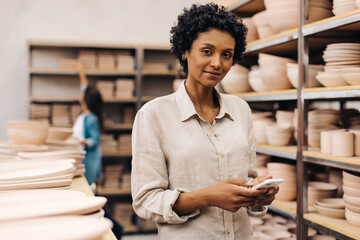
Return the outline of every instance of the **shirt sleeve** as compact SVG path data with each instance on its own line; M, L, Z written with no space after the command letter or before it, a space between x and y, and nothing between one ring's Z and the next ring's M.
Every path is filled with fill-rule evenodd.
M258 175L257 171L256 170L256 164L257 160L256 155L256 149L254 139L253 127L252 116L250 108L248 108L249 121L248 124L248 135L249 155L249 161L248 178L250 181L257 177ZM249 215L256 217L261 217L265 216L266 212L267 212L268 208L267 206L254 206L250 207L247 207L247 212L248 210Z
M95 147L100 144L100 130L98 121L96 117L87 116L86 119L85 124L87 135L85 140L87 144L87 148L91 149L91 148Z
M173 207L181 192L188 192L188 189L176 189L172 190L168 189L169 183L166 159L158 132L147 113L140 110L136 116L134 123L132 137L132 153L133 157L132 162L131 185L131 189L133 201L133 207L138 216L142 218L151 220L159 223L178 224L186 222L190 218L199 214L199 210L189 214L180 216L173 211Z

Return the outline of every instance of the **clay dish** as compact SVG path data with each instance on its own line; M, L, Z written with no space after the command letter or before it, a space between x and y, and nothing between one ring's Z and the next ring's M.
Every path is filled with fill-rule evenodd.
M356 188L354 188L347 186L343 185L343 189L345 194L349 196L356 197L360 198L360 189Z
M356 226L360 226L360 214L355 213L351 211L348 209L346 209L345 213L346 219L349 223Z
M355 173L346 172L348 171L343 171L343 178L349 181L360 183L360 176L353 174Z
M325 199L320 199L316 201L316 204L321 207L331 208L344 209L345 207L345 203L343 199L341 198L327 198Z

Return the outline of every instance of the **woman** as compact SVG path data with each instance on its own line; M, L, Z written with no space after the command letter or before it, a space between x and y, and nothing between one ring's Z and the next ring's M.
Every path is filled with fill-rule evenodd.
M160 239L182 240L201 239L252 239L252 231L248 215L261 216L265 215L268 206L273 201L278 188L254 190L248 188L272 176L257 177L256 169L256 158L250 109L244 101L237 97L218 93L214 88L224 77L235 61L239 61L245 48L246 27L234 16L215 4L209 4L200 6L193 5L189 10L185 9L178 19L178 24L171 29L172 51L179 60L188 76L176 93L156 99L148 103L138 112L134 123L133 134L132 185L133 208L140 217L153 220L157 223Z
M88 85L88 81L86 77L83 64L79 62L77 65L77 69L79 74L81 87L81 92L79 98L80 106L81 104L82 114L77 119L73 127L73 134L82 144L86 153L85 159L83 161L86 171L85 176L89 184L93 186L100 177L102 167L100 145L100 133L103 126L103 101L101 95L97 89L92 86Z

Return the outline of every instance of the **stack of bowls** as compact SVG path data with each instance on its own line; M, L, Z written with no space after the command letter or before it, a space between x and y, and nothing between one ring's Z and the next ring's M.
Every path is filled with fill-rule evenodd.
M221 82L221 85L226 93L239 93L252 91L248 81L248 74L249 70L246 68L238 64L235 64L229 71L226 76L225 76Z
M353 85L360 85L360 67L343 67L341 70L341 75L342 77L348 84ZM360 56L360 53L359 54Z
M335 185L330 183L313 181L309 181L308 190L308 205L310 209L311 210L312 210L316 201L320 199L327 198L332 198L336 197L337 193L337 186Z
M261 77L266 87L271 90L277 90L288 89L292 88L290 81L287 76L286 65L288 63L295 63L296 61L292 59L276 56L268 54L260 53L258 62L260 66L261 72Z
M289 144L291 140L293 133L293 127L289 124L270 124L265 127L266 133L265 133L268 144L276 146L285 146Z
M266 167L266 164L271 160L271 156L263 154L261 154L257 153L257 171L259 176L266 176L268 175L268 171Z
M298 26L299 14L299 1L295 0L266 0L264 1L266 8L267 17L270 27L278 32L299 27ZM309 22L313 22L333 16L331 9L331 3L327 0L311 0L309 3Z
M47 122L31 121L8 121L7 124L7 135L10 141L14 144L23 145L23 144L38 145L43 145L46 140L48 132L49 125Z
M343 171L343 185L344 193L343 198L345 202L345 209L346 207L345 215L348 222L354 225L359 226L360 226L360 174L358 173L353 173L345 171Z
M269 162L267 165L268 170L269 174L273 176L273 178L283 178L285 182L281 184L278 194L276 194L276 199L278 200L287 201L291 201L295 199L296 197L296 167L293 165L282 163Z
M318 110L310 111L308 114L308 144L310 147L319 148L321 147L320 141L321 135L320 137L321 131L337 129L338 127L335 125L339 123L341 117L340 112L341 111L329 109L316 109Z
M357 9L359 9L358 8L354 0L334 0L333 3L333 9L332 11L336 16L344 14L348 12L353 11Z
M263 92L268 90L266 86L265 86L261 77L261 71L259 67L260 66L252 66L250 71L249 74L248 80L251 87L255 92Z
M262 118L264 119L253 120L254 135L255 141L256 143L261 144L267 144L268 142L266 135L266 127L275 123L275 121L271 118Z
M265 10L255 14L252 18L255 25L256 25L257 31L258 34L260 39L277 34L279 32L274 31L270 26L267 19L267 15Z
M316 78L322 85L326 87L345 86L350 84L342 77L342 68L356 68L360 66L360 43L335 43L333 44L328 44L324 52L323 58L326 63L324 69L326 70L323 72L319 72ZM354 83L359 83L356 79Z
M320 87L322 85L316 80L316 76L318 72L323 71L324 67L321 65L309 65L308 76L308 84L306 87L312 88L316 87ZM299 71L297 63L288 63L286 64L287 70L287 75L293 87L296 88L298 87L298 71Z
M323 198L325 199L320 199L316 201L314 207L318 210L319 214L335 218L345 219L345 204L343 199L341 198Z
M259 39L259 38L256 27L252 18L242 18L243 22L247 28L248 30L246 38L246 42L250 42Z
M289 111L277 110L275 116L277 124L288 124L292 125L293 123L294 115L294 111Z

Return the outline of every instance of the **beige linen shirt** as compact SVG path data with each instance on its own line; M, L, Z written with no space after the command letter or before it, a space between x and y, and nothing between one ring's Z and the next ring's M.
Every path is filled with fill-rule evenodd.
M246 102L237 97L223 94L219 94L220 110L212 125L205 121L198 115L190 98L183 82L176 93L154 99L143 106L138 112L134 123L132 140L133 152L131 182L134 211L142 218L154 220L157 224L160 240L244 240L253 239L249 215L258 216L265 215L267 208L263 208L260 212L253 211L249 208L241 208L235 213L215 207L204 208L187 215L177 215L172 208L180 193L193 191L213 185L227 178L236 178L249 179L257 176L256 167L256 155L253 137L253 131L250 108Z

